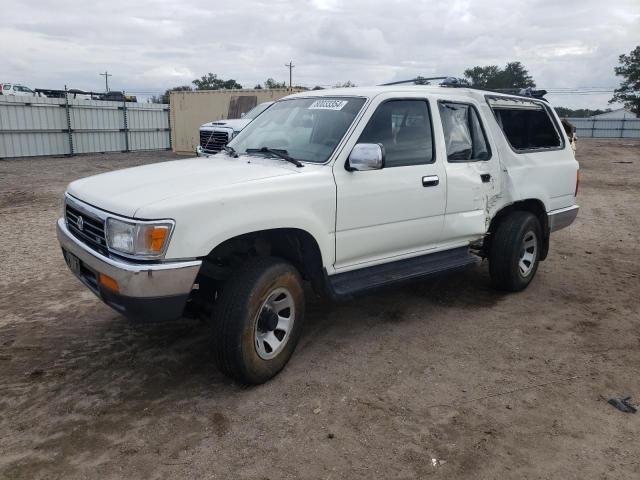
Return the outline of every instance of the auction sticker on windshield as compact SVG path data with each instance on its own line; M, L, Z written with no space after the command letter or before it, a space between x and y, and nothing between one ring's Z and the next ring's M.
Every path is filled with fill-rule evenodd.
M316 100L307 108L310 109L335 110L341 110L348 102L348 100L341 100L325 99L320 100Z

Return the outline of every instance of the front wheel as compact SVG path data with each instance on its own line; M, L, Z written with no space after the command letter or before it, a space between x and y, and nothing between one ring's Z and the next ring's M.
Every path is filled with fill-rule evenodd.
M537 271L542 244L541 228L538 220L532 213L523 211L514 211L501 221L492 238L489 258L491 282L494 287L500 290L515 292L523 290L531 282Z
M304 315L304 293L299 273L292 265L282 260L270 257L255 258L233 275L223 286L214 314L214 344L216 360L220 369L228 376L242 383L249 384L259 384L265 382L277 374L287 363L295 348L302 330Z

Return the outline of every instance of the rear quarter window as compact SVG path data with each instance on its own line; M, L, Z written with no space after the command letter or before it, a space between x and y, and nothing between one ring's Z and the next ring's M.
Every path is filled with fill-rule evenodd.
M559 149L565 146L555 121L551 116L546 106L541 102L530 101L526 99L515 99L508 97L500 97L488 96L487 100L495 116L497 122L512 148L517 152L523 152L535 150Z

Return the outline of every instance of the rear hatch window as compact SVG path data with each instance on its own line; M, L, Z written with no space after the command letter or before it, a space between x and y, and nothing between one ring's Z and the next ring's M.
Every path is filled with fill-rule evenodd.
M512 148L517 152L536 150L563 148L564 144L556 123L550 115L547 107L541 102L506 97L488 96L487 100L495 116L496 120Z

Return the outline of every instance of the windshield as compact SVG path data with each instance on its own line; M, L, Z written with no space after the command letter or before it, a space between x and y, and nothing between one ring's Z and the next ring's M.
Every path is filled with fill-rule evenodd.
M316 97L312 98L284 100L275 103L232 140L229 144L239 155L266 147L270 149L279 149L297 160L316 163L323 163L327 161L364 104L365 98L345 97Z
M242 118L245 119L253 119L259 115L269 107L273 103L269 102L265 102L256 106L247 112Z

